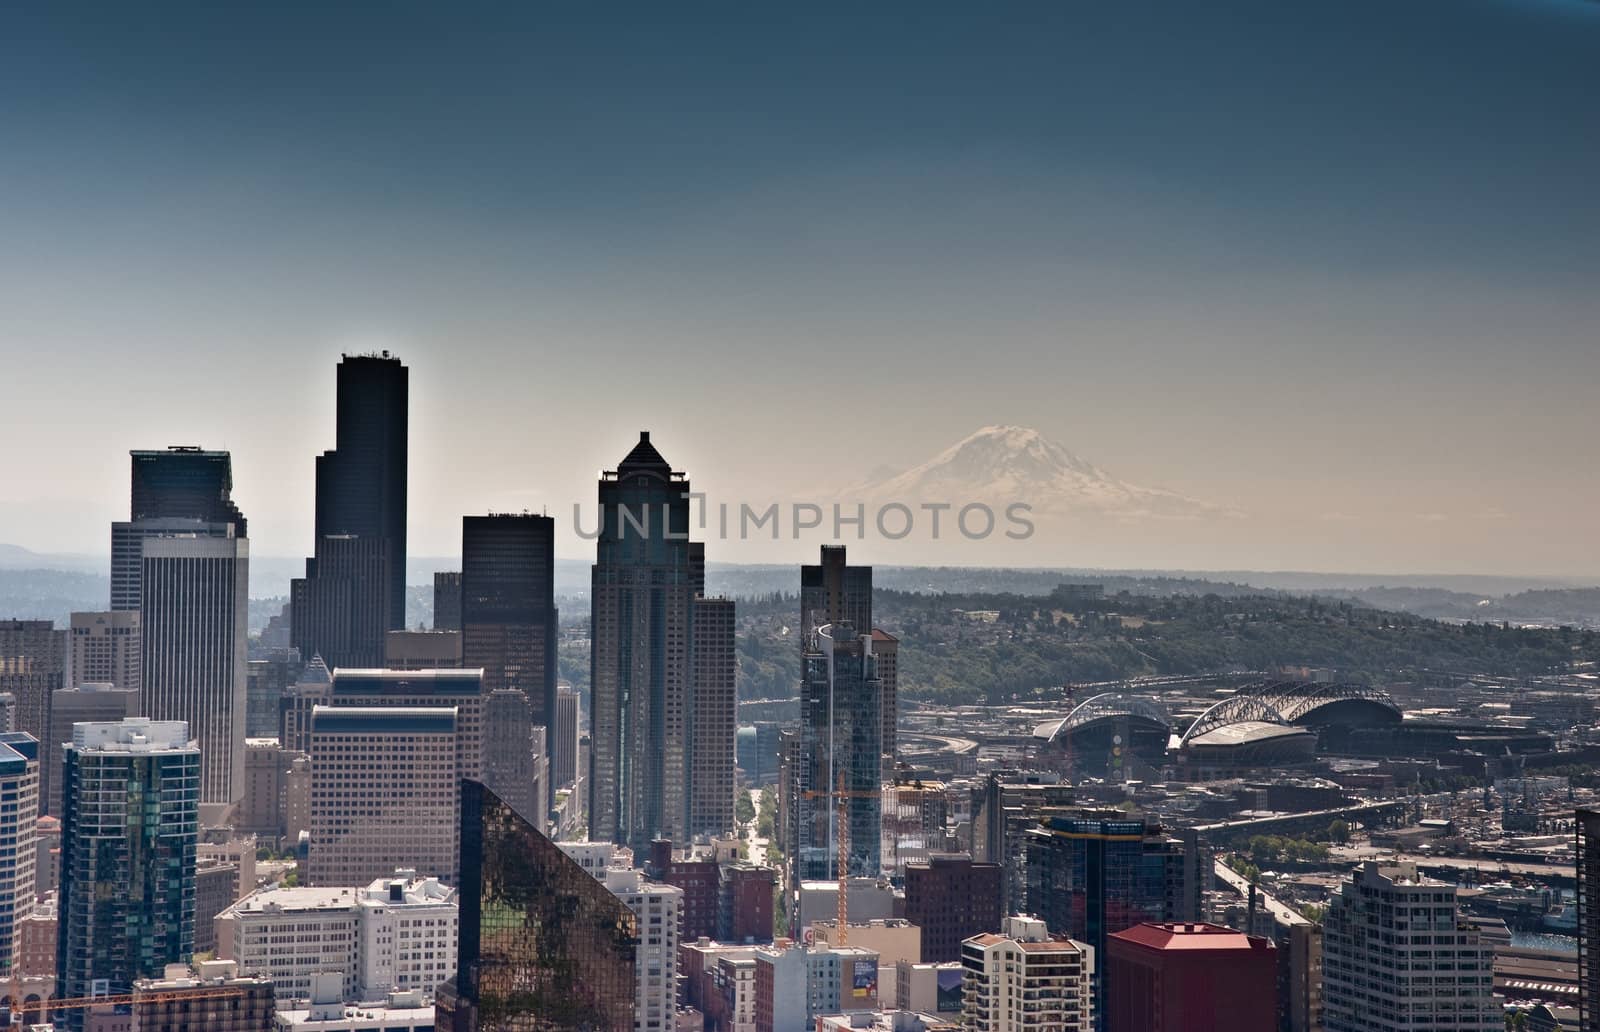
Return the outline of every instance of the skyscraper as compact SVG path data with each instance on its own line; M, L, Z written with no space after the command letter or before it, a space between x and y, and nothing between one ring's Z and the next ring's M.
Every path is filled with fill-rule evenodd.
M39 812L39 777L41 766L39 743L29 734L18 732L0 733L0 798L5 802L0 807L0 883L0 975L8 979L14 975L19 952L18 923L33 913L36 896L36 830Z
M242 789L247 683L248 541L235 537L146 537L142 549L141 599L142 713L156 721L184 721L199 743L202 757L201 800L208 803L232 803Z
M311 719L311 835L307 865L308 881L317 886L363 885L403 867L455 884L457 867L458 773L455 750L457 714L454 708L402 706L317 706Z
M460 839L462 864L459 903L459 950L456 977L438 989L437 1028L442 1032L543 1032L562 1029L634 1032L639 921L627 905L496 795L475 780L462 782Z
M1413 864L1384 865L1368 860L1333 894L1324 919L1324 1026L1328 1032L1399 1032L1403 1030L1458 1030L1462 1032L1497 1032L1504 1027L1504 1014L1493 993L1493 948L1458 917L1456 885L1421 878Z
M689 544L689 479L674 471L643 431L637 444L614 470L605 472L599 483L600 526L596 562L592 569L590 838L627 845L643 856L654 837L688 840L690 698L692 689L692 610L703 576L703 552Z
M138 715L136 692L120 688L112 683L87 682L60 689L53 693L49 736L40 743L40 792L41 812L60 817L62 800L62 770L65 746L73 740L73 725L80 722L119 722L129 717Z
M693 602L692 619L693 688L689 768L692 773L689 822L689 834L695 837L729 835L735 830L737 704L735 626L735 603L728 599L699 597Z
M485 692L506 688L523 691L530 702L532 724L548 727L555 715L557 614L554 603L554 520L546 516L505 514L463 517L461 591L462 666L483 669Z
M577 759L579 740L579 721L580 695L568 687L558 686L554 724L549 739L552 787L557 789L571 786L577 778Z
M1143 923L1109 936L1107 952L1101 959L1107 1005L1101 1021L1105 1032L1278 1032L1276 951L1270 940L1214 925L1192 923L1160 924Z
M801 566L801 605L799 645L804 654L817 628L830 623L848 623L860 634L869 634L874 638L873 648L882 698L880 704L882 719L881 738L885 781L892 777L896 748L897 726L898 638L875 627L872 622L872 567L848 565L846 546L823 545L821 549L821 563Z
M408 371L399 359L386 352L376 355L343 356L337 370L336 446L316 459L315 551L306 564L306 576L291 585L293 641L303 656L321 655L332 666L376 666L382 662L384 631L404 628L408 444Z
M999 930L1003 922L1005 902L1003 869L997 864L976 863L966 854L933 853L926 860L909 862L905 868L905 917L922 930L921 961L940 963L960 961L962 941L975 935Z
M985 933L962 943L963 986L963 1026L976 1032L1088 1032L1097 1027L1093 987L1100 953L1088 944L1048 930L1045 923L1030 917L1011 917L999 933Z
M1600 886L1600 811L1580 808L1576 814L1579 1008L1580 1012L1580 1032L1600 1032L1600 951Z
M457 767L461 776L481 779L483 767L484 724L486 696L483 691L483 671L476 669L434 669L410 671L348 669L335 672L325 698L331 706L452 708L457 711L456 728ZM315 704L316 690L310 687L305 694L310 698L296 699L296 705Z
M520 689L500 688L488 693L484 708L483 783L537 827L543 828L547 803L536 795L536 783L534 730L528 698Z
M1028 903L1030 912L1043 919L1052 930L1088 943L1103 961L1107 936L1143 922L1169 922L1188 918L1183 912L1183 857L1181 843L1164 835L1160 826L1141 817L1114 812L1086 812L1070 816L1049 816L1027 834ZM1097 1012L1104 1013L1104 981L1097 984Z
M193 952L195 874L201 758L182 721L154 721L138 718L115 723L79 723L65 752L56 993L64 997L85 997L95 992L128 993L135 979L160 976L166 964L186 961ZM68 1010L57 1020L74 1032L83 1028L85 1011Z
M789 830L796 838L790 845L794 886L803 881L838 877L837 811L841 807L848 813L848 875L877 878L881 868L882 803L881 786L881 692L870 635L858 634L851 623L824 624L814 629L811 643L803 657L800 740L796 760L789 769L794 782L789 794L796 815Z
M461 626L462 576L461 571L440 571L434 573L434 605L432 629L436 631L459 631Z
M53 693L63 686L67 652L67 632L55 629L49 620L0 620L0 691L14 696L11 730L29 733L39 742L48 741L50 705Z
M164 450L131 450L130 521L112 524L111 609L117 611L138 610L141 604L142 544L144 538L171 534L247 538L247 520L232 499L231 453L176 445Z

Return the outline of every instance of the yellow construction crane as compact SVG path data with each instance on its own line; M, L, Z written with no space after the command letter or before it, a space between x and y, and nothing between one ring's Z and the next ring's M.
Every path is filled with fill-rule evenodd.
M837 773L837 789L832 793L825 791L807 791L802 794L807 799L837 797L837 818L838 858L837 866L838 884L837 916L836 920L837 946L846 946L848 937L849 815L847 800L853 798L881 798L881 791L845 790L844 771Z

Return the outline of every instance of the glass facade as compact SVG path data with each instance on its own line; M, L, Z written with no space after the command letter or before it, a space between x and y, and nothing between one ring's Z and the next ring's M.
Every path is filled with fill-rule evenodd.
M494 793L474 780L462 784L460 930L457 977L437 994L440 1032L527 1032L531 1030L606 1030L631 1032L635 1022L635 953L639 940L637 919L625 904Z

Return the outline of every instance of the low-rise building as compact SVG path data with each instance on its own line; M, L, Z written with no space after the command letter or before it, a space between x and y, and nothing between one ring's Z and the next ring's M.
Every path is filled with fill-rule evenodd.
M431 995L415 989L391 991L372 1001L345 1002L338 973L325 973L314 978L310 997L300 1005L279 1010L270 1028L277 1032L432 1032L436 1021L434 1001Z
M233 961L204 961L193 970L183 964L167 965L162 979L137 979L132 985L131 1032L272 1032L275 1006L272 980L264 976L241 975Z

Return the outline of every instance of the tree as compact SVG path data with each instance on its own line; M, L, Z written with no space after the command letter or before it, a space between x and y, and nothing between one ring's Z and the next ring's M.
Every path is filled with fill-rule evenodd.
M757 817L755 806L751 800L748 792L741 791L737 794L736 803L736 820L741 825L747 825Z
M1328 839L1337 844L1348 844L1351 838L1350 827L1347 821L1340 819L1335 819L1328 827Z

